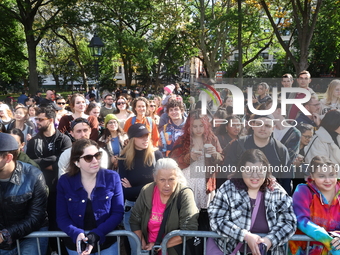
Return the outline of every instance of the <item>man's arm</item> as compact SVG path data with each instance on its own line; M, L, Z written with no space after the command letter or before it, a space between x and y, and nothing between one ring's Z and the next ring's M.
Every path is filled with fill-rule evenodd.
M47 204L48 193L48 189L45 183L44 175L41 173L36 177L36 181L33 190L32 196L28 202L26 208L26 214L24 218L6 229L10 235L10 238L12 242L25 236L32 232L40 229L45 221Z

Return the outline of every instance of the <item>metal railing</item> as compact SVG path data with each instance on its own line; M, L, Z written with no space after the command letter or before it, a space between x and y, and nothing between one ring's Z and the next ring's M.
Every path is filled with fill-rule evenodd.
M27 238L36 238L38 247L39 255L44 255L46 254L41 254L40 247L39 238L48 237L48 238L52 237L56 237L57 239L58 254L61 255L62 253L61 254L60 238L64 237L68 237L69 236L65 233L61 231L36 231L24 237ZM124 230L115 230L106 235L107 236L116 236L118 245L117 247L118 251L118 254L121 254L120 250L121 236L127 236L133 238L136 243L136 247L139 252L137 255L141 254L141 243L139 237L134 233L130 231ZM16 242L17 245L18 255L21 255L19 241L18 239ZM98 255L100 255L100 247L98 242Z
M206 250L207 238L219 238L224 240L224 249L223 253L227 255L226 249L227 241L226 237L221 236L214 232L210 231L194 231L178 230L174 230L167 234L163 239L161 245L155 245L150 253L154 255L153 251L160 248L162 252L162 255L167 255L167 245L169 240L174 237L179 236L183 237L183 246L182 255L185 255L187 237L199 237L203 238L203 248L204 255L206 255ZM61 254L60 238L67 237L67 234L61 231L36 231L24 237L27 238L36 238L39 252L39 255L43 255L40 250L39 238L49 237L47 238L53 237L57 238L57 242L58 254ZM143 251L141 245L141 241L138 236L134 233L130 231L124 230L116 230L111 232L106 236L116 236L118 245L117 244L118 254L121 254L120 248L121 238L123 236L125 236L133 238L136 244L137 255L145 254L146 251ZM293 241L306 241L307 245L306 254L309 254L310 243L313 239L305 235L294 235L288 240ZM19 240L16 241L18 251L18 255L21 255L20 249ZM98 243L98 254L100 255L100 247ZM246 254L247 246L244 246L244 253ZM286 244L286 249L285 254L288 254L288 249ZM265 236L265 234L257 234L261 236Z
M178 230L174 230L169 233L164 237L160 246L155 246L155 250L156 249L160 248L162 251L162 255L166 255L167 253L167 244L170 239L174 237L179 236L183 237L183 244L182 255L185 255L187 237L202 237L204 238L203 245L203 254L206 255L206 248L207 238L219 238L224 240L224 249L223 254L227 254L226 248L227 242L225 237L221 236L214 232L210 231L194 231ZM309 254L310 242L315 240L305 235L294 235L288 240L291 241L305 241L307 242L307 246L306 253L308 255ZM247 247L245 244L244 249L244 254L248 253L247 252ZM285 254L287 255L288 253L288 249L286 244ZM263 237L266 234L257 234ZM327 254L331 254L330 252Z

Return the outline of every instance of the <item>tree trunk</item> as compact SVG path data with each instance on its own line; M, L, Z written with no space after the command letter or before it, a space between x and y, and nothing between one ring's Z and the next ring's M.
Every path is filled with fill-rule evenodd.
M242 15L242 11L241 0L238 0L238 54L239 52L238 59L238 73L239 83L238 81L239 88L243 89L243 64L242 59L243 55L242 40L242 19L243 19Z
M27 34L30 32L25 30L26 34L26 42L28 51L29 71L29 93L33 95L37 92L39 88L38 85L38 76L37 69L36 50L36 43L33 35Z

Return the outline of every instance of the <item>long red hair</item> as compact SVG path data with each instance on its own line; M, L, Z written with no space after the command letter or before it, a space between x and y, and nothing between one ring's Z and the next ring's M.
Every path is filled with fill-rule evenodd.
M206 115L201 115L201 110L195 110L190 112L187 120L183 128L183 132L184 132L182 136L183 138L183 144L184 148L191 148L191 144L193 143L192 136L192 125L194 121L194 120L199 119L201 120L204 128L203 140L205 145L206 144L210 143L214 140L215 136L212 130L211 122L210 124L209 119Z

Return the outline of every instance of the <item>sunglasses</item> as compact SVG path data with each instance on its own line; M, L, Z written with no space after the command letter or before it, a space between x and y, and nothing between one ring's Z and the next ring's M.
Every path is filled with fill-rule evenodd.
M100 151L99 150L96 154L92 155L87 155L80 157L80 159L83 158L87 163L91 163L92 162L94 157L97 159L95 160L100 160L102 156L102 152Z
M34 117L35 121L41 122L48 119L49 118L40 118L36 117L35 119Z
M150 105L150 107L156 107L156 105Z
M67 103L61 102L56 103L59 105L65 105Z
M117 102L117 105L124 105L126 103L124 102Z

